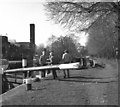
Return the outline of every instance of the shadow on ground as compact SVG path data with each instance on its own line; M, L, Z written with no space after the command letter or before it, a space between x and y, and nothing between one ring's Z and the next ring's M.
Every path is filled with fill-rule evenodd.
M76 82L80 82L91 83L97 83L95 82L100 83L104 83L115 82L118 80L115 78L101 78L97 77L99 78L95 77L96 78L92 77L80 77L76 76L78 77L73 77L62 79L59 78L58 80L61 81Z

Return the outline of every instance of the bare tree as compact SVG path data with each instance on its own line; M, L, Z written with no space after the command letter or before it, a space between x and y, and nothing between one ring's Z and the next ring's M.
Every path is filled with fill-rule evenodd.
M70 29L69 30L73 31L76 33L83 31L89 32L90 41L88 42L92 44L91 45L87 44L90 46L88 47L93 46L92 49L95 49L94 46L96 46L96 49L99 50L99 52L103 52L102 48L104 47L104 52L106 53L101 53L105 55L108 51L106 51L108 48L109 46L109 52L110 51L113 53L115 48L117 47L117 42L119 45L118 38L120 41L120 35L118 35L118 33L120 30L120 16L119 18L120 10L120 1L116 2L113 2L116 0L112 0L109 2L100 2L103 0L99 0L99 2L80 2L80 0L58 0L60 1L55 1L49 2L45 5L47 12L47 14L49 18L54 20L55 22L60 24L64 26L62 27L66 27ZM106 23L104 28L103 30L102 26L104 26L104 23ZM110 32L108 31L113 30ZM100 27L96 27L99 26L101 26Z
M36 53L40 56L41 55L43 50L44 50L45 46L44 48L44 44L39 44L39 46L36 46Z
M89 35L90 35L87 45L88 49L91 54L93 53L95 54L99 54L101 56L108 57L106 58L115 57L115 50L118 45L118 33L116 28L115 30L115 18L117 16L112 14L112 16L110 16L106 19L99 21L95 22L97 23L93 25L95 26L92 26L92 30L90 27Z
M45 5L47 12L47 13L50 19L54 19L55 23L59 23L65 27L67 27L71 30L76 30L74 31L78 32L82 30L87 30L94 25L94 23L100 19L108 16L109 15L114 13L118 15L119 12L120 14L120 2L79 2L79 0L68 1L64 0L58 0L60 1L55 2L57 1L47 2L47 4ZM120 23L119 25L117 21L116 24L117 28L119 28L120 27Z
M64 36L61 36L57 38L56 39L55 41L53 37L52 39L53 36L50 36L52 37L48 39L48 43L49 41L52 43L47 46L48 50L53 51L54 55L56 59L56 63L59 63L61 60L63 52L67 49L71 55L73 57L77 55L78 53L77 47L75 41L74 43L74 39L75 38L71 37L71 35L65 35L67 36L62 37ZM50 41L53 39L53 42Z

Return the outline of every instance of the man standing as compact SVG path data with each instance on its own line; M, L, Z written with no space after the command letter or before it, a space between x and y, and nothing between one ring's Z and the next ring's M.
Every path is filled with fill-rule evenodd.
M47 57L45 49L42 53L41 57L40 55L39 63L42 67L43 66L47 65ZM42 70L41 75L43 77L45 77L46 71L44 70Z
M65 64L72 62L71 61L71 57L68 51L69 50L65 50L63 56L62 55L62 60L64 63ZM69 69L65 70L63 70L64 74L64 77L65 79L67 74L68 78L70 77ZM66 73L66 71L67 71L67 72Z
M49 59L49 64L51 65L55 64L55 57L53 56L53 52L50 52ZM55 69L52 70L53 78L56 79L57 78L57 74Z

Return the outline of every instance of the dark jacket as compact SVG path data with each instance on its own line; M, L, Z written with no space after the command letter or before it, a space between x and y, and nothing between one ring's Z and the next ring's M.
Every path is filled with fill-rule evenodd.
M39 64L42 65L40 66L47 65L47 56L45 55L41 55L39 60Z
M70 63L71 61L71 57L69 53L64 53L62 57L63 62L66 63Z

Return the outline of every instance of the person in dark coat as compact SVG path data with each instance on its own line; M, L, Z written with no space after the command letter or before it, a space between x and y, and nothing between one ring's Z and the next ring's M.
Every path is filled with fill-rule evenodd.
M62 60L64 64L72 63L71 62L71 56L68 51L69 50L65 50L63 55L62 56ZM69 69L65 70L63 70L64 76L65 79L67 75L68 79L70 76Z
M47 64L47 57L45 49L42 53L42 55L40 57L39 62L40 66L46 66ZM42 70L41 75L43 77L45 77L46 71L47 70Z
M49 65L54 65L55 63L55 57L53 56L53 52L50 52L49 57ZM52 69L53 78L56 79L57 78L57 74L55 69Z

